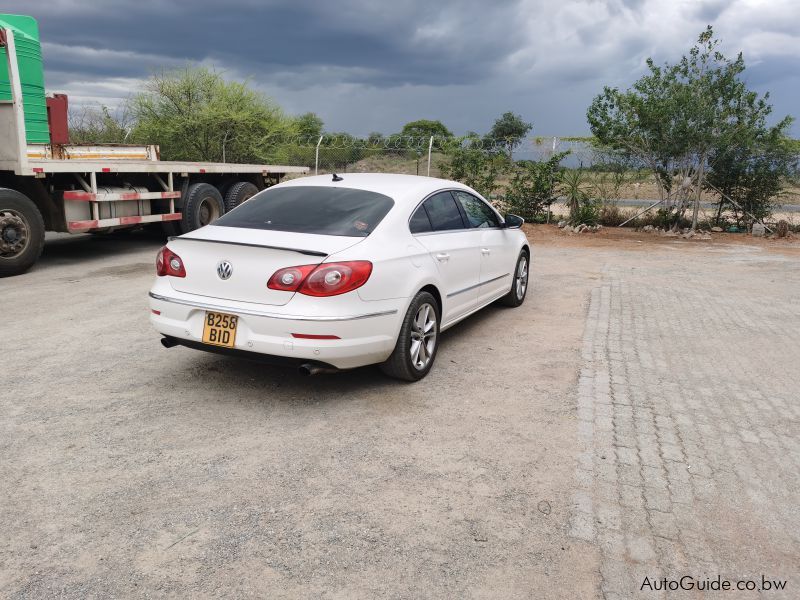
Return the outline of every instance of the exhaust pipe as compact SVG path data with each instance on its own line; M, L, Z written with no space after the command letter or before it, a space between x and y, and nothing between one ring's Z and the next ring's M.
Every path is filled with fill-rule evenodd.
M176 341L172 338L166 337L162 337L160 341L163 346L168 349L176 346L180 344Z
M300 374L306 376L310 376L314 375L334 373L338 372L338 369L334 368L326 367L322 366L312 363L304 363L298 369Z

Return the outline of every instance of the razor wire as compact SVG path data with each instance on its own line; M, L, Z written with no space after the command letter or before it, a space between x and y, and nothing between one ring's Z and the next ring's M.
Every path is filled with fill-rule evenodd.
M447 157L458 150L475 150L490 154L508 154L509 145L507 140L470 136L458 137L387 135L374 134L360 137L342 133L318 135L296 135L277 137L270 140L275 161L310 167L314 173L345 172L397 172L413 174L440 176L439 166L447 161ZM581 139L538 136L526 138L515 143L512 150L513 160L544 161L558 153L567 152L561 163L565 166L573 168L603 165L613 162L613 157L594 148L589 140Z

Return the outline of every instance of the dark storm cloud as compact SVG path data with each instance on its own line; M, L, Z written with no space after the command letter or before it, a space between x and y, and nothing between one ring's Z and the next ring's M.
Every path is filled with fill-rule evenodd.
M167 62L213 60L242 71L266 74L313 65L327 65L354 69L350 82L381 86L434 83L443 84L473 81L489 74L495 62L515 48L519 41L504 28L485 22L483 2L437 3L422 1L403 3L402 9L384 7L374 2L264 2L199 0L161 3L118 0L104 3L46 2L33 4L12 1L12 8L39 17L43 39L56 47L79 46L97 50L110 49L131 54L112 54L113 62L100 55L92 56L75 52L47 52L48 66L60 70L77 70L104 75L113 71L132 74L162 58ZM491 9L501 22L512 20L516 2L495 2ZM420 30L420 22L430 27L430 34ZM440 27L447 35L436 35ZM143 61L135 55L146 55Z
M290 113L313 111L323 117L328 128L362 134L372 131L394 132L406 121L421 118L440 119L457 132L486 131L497 114L513 109L534 122L538 134L586 134L585 109L604 84L627 87L643 72L645 57L652 56L657 62L672 61L684 53L708 23L713 23L728 55L744 50L749 80L762 93L770 88L777 115L791 112L800 82L800 35L796 30L800 8L795 0L698 0L686 3L655 0L415 0L392 2L376 0L97 0L5 0L2 11L34 15L40 22L49 89L68 92L76 102L117 103L142 87L142 80L153 72L193 62L211 66L229 78L244 79L277 100Z

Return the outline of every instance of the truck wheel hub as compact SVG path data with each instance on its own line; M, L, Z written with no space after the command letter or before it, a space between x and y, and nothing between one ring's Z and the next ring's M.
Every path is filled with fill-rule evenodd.
M24 220L15 214L3 211L0 215L0 255L6 256L13 256L20 253L27 246L27 228Z

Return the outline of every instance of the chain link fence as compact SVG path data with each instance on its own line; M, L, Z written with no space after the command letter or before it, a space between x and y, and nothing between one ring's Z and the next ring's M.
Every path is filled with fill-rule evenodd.
M275 141L274 161L284 164L307 166L316 174L358 172L374 172L425 175L437 177L443 176L442 167L448 160L448 155L459 146L479 149L489 153L508 153L507 142L482 139L460 138L393 136L382 136L356 137L344 134L328 134L317 137L299 136ZM585 140L565 139L554 137L526 138L513 148L513 160L546 161L556 153L569 152L562 162L563 166L572 168L589 167L607 162L608 157L597 151Z
M550 185L551 198L543 203L539 216L562 215L568 212L569 181L573 183L573 195L596 199L602 206L620 206L620 221L629 212L636 212L661 198L658 185L649 170L594 147L588 139L550 136L527 137L510 149L506 140L493 140L476 136L460 138L393 136L374 135L359 137L343 134L326 134L321 136L299 136L275 140L273 157L274 163L308 166L311 174L380 173L394 173L459 179L471 185L499 206L505 206L515 193L528 194L527 184L535 181L535 176L529 176L530 182L516 180L535 173L535 168L528 173L525 162L544 163L556 155L563 155L557 167L568 171L560 177L558 186ZM504 164L491 178L491 183L482 180L483 167L476 167L477 175L472 179L452 175L452 165L459 150L479 150L482 156L508 156L510 150L514 163L500 161ZM799 200L796 183L792 182L775 209L781 209L780 204L797 205ZM718 196L708 191L703 191L703 210L711 218L719 200Z

